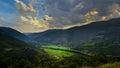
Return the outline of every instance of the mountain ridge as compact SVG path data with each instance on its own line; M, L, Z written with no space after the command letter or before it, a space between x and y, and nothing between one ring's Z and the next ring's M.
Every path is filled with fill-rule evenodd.
M119 22L120 24L120 18L116 18L118 19L113 19L106 21L94 22L90 24L82 26L79 26L68 29L62 30L64 29L58 30L53 30L42 32L42 36L41 33L37 33L37 36L38 37L34 37L34 40L41 44L42 46L42 42L44 46L45 43L51 44L55 44L58 45L56 44L65 45L69 45L70 42L70 44L73 43L72 45L76 44L77 42L77 44L81 42L88 41L89 41L95 37L96 35L96 38L99 34L103 33L103 34L107 32L107 33L111 32L115 32L116 30L120 29L119 25L120 26ZM34 33L30 35L31 37L36 35L36 33L35 35Z
M29 39L29 37L18 31L14 29L7 27L0 27L0 33L13 37L19 39L19 40L27 42Z

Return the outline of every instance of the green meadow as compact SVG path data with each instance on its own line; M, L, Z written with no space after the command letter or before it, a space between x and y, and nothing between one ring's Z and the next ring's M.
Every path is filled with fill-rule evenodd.
M71 48L67 47L59 46L54 45L50 45L48 46L42 46L43 50L49 54L49 55L57 57L68 57L74 55L74 53L66 51L63 51L65 50L69 50ZM64 50L62 50L63 48Z

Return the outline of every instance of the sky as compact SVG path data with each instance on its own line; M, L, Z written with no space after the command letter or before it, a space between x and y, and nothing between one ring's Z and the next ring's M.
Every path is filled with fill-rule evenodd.
M17 30L21 32L39 32L44 31L50 29L65 29L70 28L75 26L79 26L91 23L92 22L99 21L103 21L114 18L119 18L120 16L120 0L0 0L0 26L9 27L10 27Z

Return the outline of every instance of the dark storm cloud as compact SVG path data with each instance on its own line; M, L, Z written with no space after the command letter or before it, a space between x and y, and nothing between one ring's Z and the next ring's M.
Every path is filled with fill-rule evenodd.
M86 19L85 15L89 16L91 15L98 17L95 19L98 19L102 17L102 16L106 16L106 17L115 12L110 10L114 10L112 9L116 10L120 9L119 7L120 3L120 0L45 0L45 3L44 3L46 10L47 14L53 17L55 20L50 23L50 25L54 26L55 23L55 25L59 24L59 27L63 27L69 25L77 24L78 23L82 23L86 21ZM116 6L118 8L111 8L115 5L118 5L118 7ZM118 14L120 11L119 11L115 14ZM111 15L114 16L116 15ZM118 17L120 16L115 16ZM112 18L114 18L113 16ZM89 14L90 12L90 15Z
M77 5L81 3L84 7L84 9L80 10L82 9L77 8L76 11L76 12L83 13L83 14L88 11L89 11L93 8L97 8L99 12L100 11L102 12L100 13L107 14L108 9L109 6L115 3L118 4L120 4L120 0L46 0L46 4L44 5L48 5L50 7L55 8L62 11L66 11L70 12L72 9L73 8ZM106 9L107 11L105 11Z

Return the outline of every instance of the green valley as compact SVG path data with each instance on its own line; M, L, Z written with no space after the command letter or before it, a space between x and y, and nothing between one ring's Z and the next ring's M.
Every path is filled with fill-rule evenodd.
M0 27L0 67L3 68L120 68L119 63L120 65L120 26L120 20L119 18L117 19L113 19L108 21L94 22L90 24L81 26L75 27L69 29L61 30L63 29L48 30L43 32L35 33L27 33L25 34L15 30L11 28L4 27Z
M69 50L71 48L67 47L60 46L54 45L50 45L48 46L42 46L41 48L50 55L52 56L59 57L68 57L74 55L74 53L66 51L63 50Z

